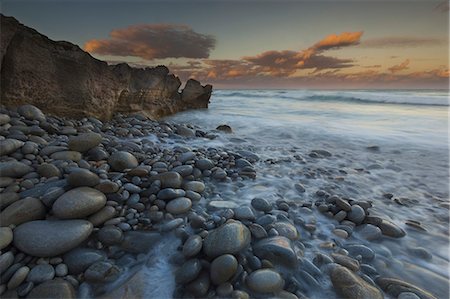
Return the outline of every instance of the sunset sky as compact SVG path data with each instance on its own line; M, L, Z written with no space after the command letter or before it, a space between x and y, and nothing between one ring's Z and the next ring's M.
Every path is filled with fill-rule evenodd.
M323 89L372 88L448 88L449 72L449 11L448 2L436 1L211 1L77 1L40 1L2 0L1 12L13 16L23 23L56 40L67 40L78 45L95 57L112 63L125 62L135 66L152 66L164 64L184 81L190 77L212 84L217 88L319 88Z

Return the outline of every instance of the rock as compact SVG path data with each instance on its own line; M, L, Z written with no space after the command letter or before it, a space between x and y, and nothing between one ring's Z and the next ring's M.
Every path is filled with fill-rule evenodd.
M356 260L352 258L345 255L335 253L331 253L331 255L333 259L336 263L341 265L349 269L354 272L358 271L360 267L359 262Z
M100 144L102 140L102 136L100 134L90 132L92 133L87 133L81 134L77 136L71 136L69 137L68 146L70 150L79 152L83 153L86 152Z
M190 165L180 165L182 166L173 167L171 171L177 172L183 177L185 177L191 175L193 171L193 167Z
M191 181L189 182L188 182L183 185L183 189L187 191L188 190L193 191L199 193L203 193L205 189L205 186L203 182L195 181Z
M23 105L17 108L17 112L22 116L29 120L38 120L39 122L43 122L47 119L46 118L42 111L38 108L32 105Z
M56 160L74 161L77 162L81 160L82 159L82 155L80 152L72 151L59 151L50 155L50 158Z
M68 275L68 268L66 264L61 263L57 265L56 264L55 271L56 276L60 277L64 277L64 276Z
M381 238L382 234L381 229L374 225L370 224L364 224L360 226L358 231L361 236L367 240L371 241L372 240L376 240Z
M376 224L381 230L382 234L391 237L396 238L400 238L405 236L406 234L406 232L401 228L395 224L387 220L383 219L381 222L381 223Z
M8 155L14 152L20 148L24 145L24 142L16 139L7 139L3 140L0 140L0 156L7 155Z
M12 242L13 238L13 233L10 227L0 227L0 250L2 250L5 248ZM0 219L1 221L1 217Z
M398 297L401 293L405 292L409 292L413 293L422 299L437 299L434 295L422 289L407 282L394 278L378 277L375 281L377 285L378 285L388 294L394 297Z
M55 274L55 269L49 264L40 264L32 268L27 277L27 281L32 282L36 284L41 283L45 281L51 280L54 278Z
M229 254L225 254L218 257L213 260L211 264L210 273L211 280L214 284L219 285L226 282L233 277L236 272L238 268L238 263L235 257Z
M76 275L85 271L88 267L96 262L106 260L106 255L103 251L87 248L76 248L64 254L63 258L64 262L67 266L70 274Z
M180 125L176 127L176 133L181 136L188 137L193 137L195 136L195 132L192 130L184 126Z
M352 207L351 205L351 210L347 213L347 217L348 219L356 224L361 224L365 217L365 212L363 208L358 205L353 205Z
M186 192L182 189L165 188L165 189L160 190L157 195L157 198L161 200L165 200L165 201L174 199L180 197L184 197L186 194Z
M214 163L211 160L207 159L200 159L195 162L196 169L197 168L203 171L204 170L209 170L214 167Z
M242 207L235 208L234 211L234 218L243 221L248 220L252 221L256 219L256 218L252 210L247 206L240 206Z
M351 244L353 245L348 245L345 247L349 253L350 255L355 257L359 255L364 259L362 260L370 261L374 259L375 255L374 251L368 247L364 245L358 244Z
M295 267L297 264L297 257L289 239L285 237L281 236L276 236L264 239L257 242L253 247L253 251L255 255L262 259L266 259L270 261L275 264L282 264L289 267Z
M18 226L14 231L14 237L13 241L15 246L20 250L29 255L40 257L52 257L67 252L85 241L91 233L93 228L91 223L84 220L38 220L25 223Z
M343 210L347 212L350 212L352 210L352 206L345 200L341 198L338 197L336 200L336 205Z
M194 235L189 237L186 241L183 246L182 252L185 257L192 257L196 255L201 251L203 243L203 239L198 235Z
M30 271L30 268L26 266L23 266L17 270L9 280L7 284L8 290L12 290L18 287L21 283L25 281L26 278Z
M200 298L204 298L208 291L210 286L210 281L209 276L207 272L202 272L197 278L185 286L186 290L193 294L197 297Z
M0 213L0 226L8 226L12 224L17 225L30 221L35 220L44 219L46 213L46 209L40 200L35 198L28 197L21 200L16 201L10 205Z
M55 165L47 163L42 163L44 164L39 165L37 169L38 174L42 177L50 178L51 177L60 177L61 173L59 169Z
M114 226L105 226L99 230L98 234L98 238L103 244L107 246L120 243L123 239L123 231L118 228Z
M200 260L196 259L191 259L187 261L176 271L175 275L175 279L176 283L181 284L185 284L197 278L200 273L202 266Z
M75 298L75 291L72 285L68 282L61 279L55 280L47 281L39 285L32 289L27 298L45 299L52 298L61 298L70 299Z
M232 128L228 125L218 125L220 126L216 127L216 130L222 131L226 133L232 133Z
M204 240L203 245L203 249L206 254L210 257L215 257L224 254L234 254L238 253L243 250L249 245L251 240L251 236L250 232L246 226L241 223L237 221L233 222L228 222L218 228L211 231Z
M175 188L177 189L181 187L183 180L183 179L179 173L170 171L168 172L161 173L156 175L151 178L153 180L157 180L161 181L161 188Z
M251 202L251 204L254 209L258 211L269 212L272 210L272 207L270 203L266 200L262 198L253 198Z
M265 229L260 225L255 223L252 223L248 225L249 230L250 230L253 237L257 239L267 238L268 235Z
M282 236L286 237L291 240L295 240L299 239L300 236L298 231L295 226L288 222L277 222L271 225L278 232L280 236Z
M5 114L0 114L0 125L3 125L9 123L11 119L9 115Z
M98 283L99 282L106 282L115 280L120 271L119 270L117 266L111 264L111 263L104 261L98 261L88 267L84 274L85 281Z
M368 283L345 267L336 265L331 271L330 277L333 285L337 293L341 296L345 298L364 299L383 299L384 297L382 293L376 288Z
M75 187L85 186L92 187L97 185L100 181L100 179L97 175L90 171L86 169L78 168L70 173L67 178L67 182L70 186Z
M96 184L95 188L103 193L107 194L112 193L116 193L119 189L119 187L117 183L107 180L103 181L101 181L97 186Z
M12 192L2 192L0 198L0 209L3 209L13 203L20 199L20 195L18 193Z
M397 298L400 299L422 299L414 293L410 292L402 292L402 294L401 292Z
M56 200L53 205L52 209L55 216L61 219L66 219L83 218L92 214L96 212L106 205L106 196L102 193L95 189L88 187L80 187L71 190L65 193Z
M192 206L192 203L190 199L185 197L181 197L171 200L166 206L166 211L172 214L176 215L185 213L189 211Z
M249 288L254 291L260 293L272 293L277 292L282 290L284 286L284 281L279 273L273 270L269 269L262 269L252 272L247 278L246 282Z
M123 151L119 151L114 153L109 157L108 162L112 169L116 171L122 172L126 169L132 169L138 166L138 162L136 158L131 154L127 152Z
M6 161L8 162L4 162L0 163L0 172L1 176L6 177L20 178L32 171L34 170L33 168L23 163L16 161Z
M92 223L94 227L95 227L99 226L103 224L107 221L115 217L116 215L116 210L111 206L106 206L101 209L95 213L89 216L87 220Z
M30 103L39 107L45 112L60 116L81 118L87 116L108 119L116 112L132 113L137 112L156 118L188 109L207 108L212 89L210 85L203 86L197 81L190 79L181 94L178 91L181 85L179 78L169 72L168 68L164 66L143 69L133 68L124 63L116 65L109 65L105 62L96 59L75 45L65 41L53 41L34 30L19 23L15 18L2 16L1 21L1 77L3 77L1 103L7 106L15 106L25 103ZM41 114L22 108L22 115L42 121L46 120Z
M7 252L0 255L0 272L2 273L6 271L14 262L14 254L10 251Z
M134 231L129 231L124 234L124 238L120 246L124 250L133 253L147 253L159 242L161 238L160 234L156 232Z

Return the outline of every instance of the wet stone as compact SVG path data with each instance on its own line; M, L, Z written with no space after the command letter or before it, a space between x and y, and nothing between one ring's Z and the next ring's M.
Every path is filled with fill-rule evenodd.
M157 195L157 198L161 200L171 200L176 198L185 196L186 194L186 192L182 189L165 188L165 189L160 190Z
M69 174L67 178L67 182L70 186L74 187L78 187L85 186L92 187L98 184L99 184L100 180L98 176L92 172L86 169L85 169L80 168L73 171Z
M211 280L214 284L219 285L226 282L233 277L237 270L238 266L238 262L234 256L229 254L225 254L218 257L213 260L211 264L210 274Z
M175 281L180 284L185 284L197 278L202 268L200 260L196 259L191 259L187 261L176 271L175 277Z
M275 264L282 264L289 267L294 267L297 263L297 257L292 246L291 242L288 238L281 236L275 236L269 238L263 239L257 242L253 247L253 251L255 255L262 259L266 259L270 261Z
M250 289L256 292L261 293L270 293L277 292L282 290L284 286L284 281L279 273L269 269L260 269L262 270L257 270L251 273L247 279L247 284Z
M348 219L356 224L361 224L365 217L365 212L363 208L358 205L354 205L351 207L351 211L347 213L347 217Z
M201 251L203 243L203 239L198 235L193 235L187 239L183 246L182 252L185 257L191 257L196 255Z
M52 265L46 264L40 264L31 269L27 277L27 281L32 282L36 284L41 283L48 280L52 280L54 278L55 274L55 270Z
M106 254L103 252L98 250L87 248L77 248L67 253L63 257L63 262L67 265L70 274L78 274L84 272L89 266L98 261L106 260Z
M256 210L259 211L266 212L270 212L272 209L272 207L270 203L266 200L262 198L253 198L251 202L252 207Z
M238 253L244 249L249 245L251 240L251 236L250 232L246 226L241 223L236 221L237 222L229 222L223 225L216 229L209 232L208 236L204 239L203 248L204 251L208 256L213 257L224 254L233 254Z
M364 299L383 299L384 297L382 293L378 289L371 285L355 274L348 269L342 266L335 266L331 271L331 280L334 287L339 295L345 298Z

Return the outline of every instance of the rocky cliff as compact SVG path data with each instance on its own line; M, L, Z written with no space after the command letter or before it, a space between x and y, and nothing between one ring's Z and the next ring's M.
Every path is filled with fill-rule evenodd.
M110 118L116 112L130 113L141 112L150 117L155 118L194 108L207 108L212 89L211 85L202 86L198 81L190 79L180 94L179 90L181 85L179 78L169 72L168 68L164 66L142 69L132 68L126 64L110 65L93 57L74 44L63 41L53 41L35 30L25 26L12 17L8 17L0 14L1 24L0 61L1 77L1 104L8 106L17 106L25 103L35 105L47 113L63 116L77 117L92 116L105 120Z

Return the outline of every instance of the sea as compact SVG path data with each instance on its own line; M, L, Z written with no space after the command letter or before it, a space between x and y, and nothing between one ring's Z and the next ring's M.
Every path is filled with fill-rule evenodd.
M255 164L257 175L256 179L235 183L216 183L203 204L222 202L223 206L232 207L249 204L253 197L262 197L271 201L282 200L304 202L315 202L318 189L356 200L372 201L370 213L391 221L405 230L407 235L401 239L385 238L375 241L367 241L356 232L348 242L359 242L371 248L379 257L373 266L384 276L399 278L431 292L438 298L449 298L449 94L447 90L352 90L348 91L316 90L214 90L208 109L191 110L168 117L163 121L190 124L204 130L213 130L220 125L229 125L234 132L230 134L218 132L215 139L198 138L187 141L185 146L237 150L249 150L260 158ZM174 287L173 278L168 279L167 273L171 273L167 259L161 258L159 263L147 266L148 280L147 297L170 297L170 292L162 293L154 290L166 283L168 288ZM317 223L317 235L331 236L335 221L315 211L312 215L305 215L305 221ZM312 259L317 252L323 251L320 238L315 241L309 241L304 257ZM334 294L324 290L332 287L324 285L322 290L305 290L309 298L333 298ZM314 158L309 155L313 150L326 150L332 156L323 158ZM419 222L421 230L406 224L409 220ZM300 184L306 189L304 193L297 192L296 184ZM168 147L180 145L179 141L163 144ZM151 277L165 277L157 282Z

